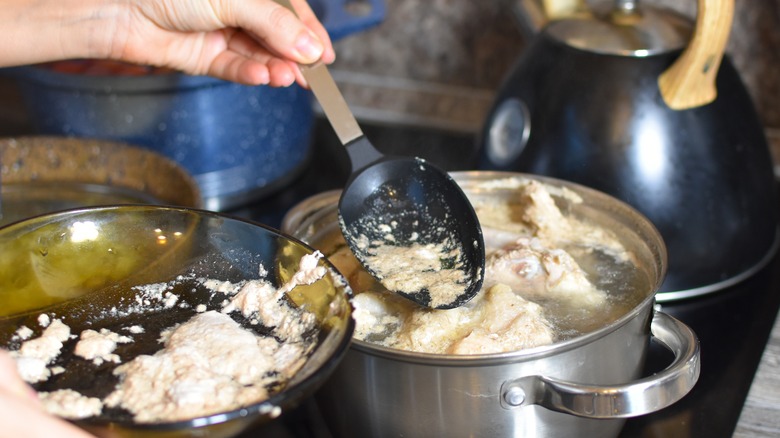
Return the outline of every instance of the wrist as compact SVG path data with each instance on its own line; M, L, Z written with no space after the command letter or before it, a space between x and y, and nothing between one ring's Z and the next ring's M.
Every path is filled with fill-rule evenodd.
M120 13L120 1L92 0L8 0L4 6L5 12L0 15L0 28L4 29L4 37L10 44L0 45L0 65L5 66L29 64L75 58L101 58L109 55L113 41L113 28Z

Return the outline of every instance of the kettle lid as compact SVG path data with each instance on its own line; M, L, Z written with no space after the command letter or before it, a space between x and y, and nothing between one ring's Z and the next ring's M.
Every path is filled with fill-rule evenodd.
M547 34L567 45L595 53L640 57L662 53L680 49L687 45L693 32L693 23L687 18L669 9L640 7L637 0L617 0L611 7L591 10L571 17L550 22L544 30Z

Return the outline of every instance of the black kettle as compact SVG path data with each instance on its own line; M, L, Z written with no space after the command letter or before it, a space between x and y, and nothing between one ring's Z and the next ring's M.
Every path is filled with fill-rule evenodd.
M692 297L724 289L752 275L770 260L778 245L775 185L772 161L763 128L750 97L737 71L724 53L733 16L734 0L699 0L695 26L686 18L662 9L642 7L635 1L622 0L603 11L582 11L550 22L535 36L501 86L480 137L480 168L542 174L576 182L616 196L636 208L654 223L664 238L669 255L667 276L656 298L661 301Z

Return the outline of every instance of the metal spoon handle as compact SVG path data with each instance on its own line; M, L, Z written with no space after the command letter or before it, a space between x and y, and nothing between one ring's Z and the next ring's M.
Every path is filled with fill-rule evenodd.
M311 89L342 144L345 145L363 136L363 133L327 68L324 63L318 62L311 65L301 66L301 70Z
M362 131L327 68L325 64L319 61L309 65L300 65L301 71L320 105L342 144L345 145L364 135ZM285 7L297 15L295 10L289 0L274 0L279 4Z
M365 168L383 157L383 156L364 135L355 118L324 63L318 62L308 66L301 66L301 70L330 123L341 142L345 147L351 162L353 173Z

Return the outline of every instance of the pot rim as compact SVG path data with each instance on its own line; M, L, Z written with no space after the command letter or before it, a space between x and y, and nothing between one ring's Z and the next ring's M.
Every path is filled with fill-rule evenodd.
M52 70L39 65L7 68L4 73L17 80L55 90L66 91L77 91L110 94L126 94L176 92L211 87L238 85L230 82L208 76L189 75L175 71L157 74L139 75L87 75L67 73Z

